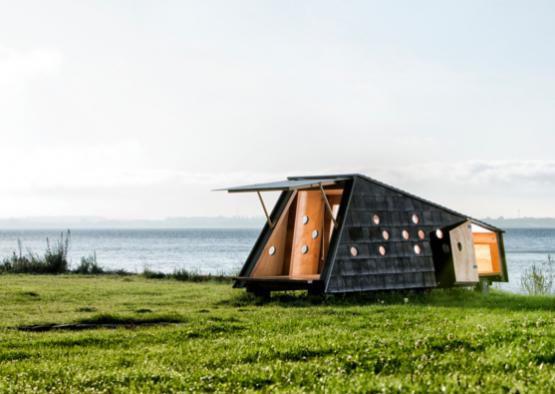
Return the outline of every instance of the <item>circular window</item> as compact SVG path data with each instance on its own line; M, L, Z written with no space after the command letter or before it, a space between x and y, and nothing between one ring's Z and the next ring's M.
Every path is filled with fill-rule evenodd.
M408 231L407 230L403 230L402 233L402 237L404 240L408 240L410 237L410 235Z
M389 232L387 230L383 230L382 232L382 236L385 241L389 240L390 236Z
M435 232L436 237L439 239L443 239L443 231L441 229L437 229Z
M414 245L414 252L415 254L420 255L422 251L420 246L418 245Z
M302 223L306 225L309 221L309 217L305 215L302 218Z
M302 246L301 249L301 253L304 254L308 253L309 249L308 244L307 246L306 244Z
M426 235L424 231L420 229L419 231L418 229L418 236L420 240L424 240Z
M458 242L457 245L458 250L461 251L462 251L463 247L461 242Z
M372 217L372 221L375 225L379 225L380 223L380 219L379 215L375 214Z
M316 239L319 235L319 234L318 230L313 230L311 234L312 239Z
M381 244L378 248L378 251L381 256L385 256L386 252L386 248L382 245Z
M354 257L358 256L359 251L358 250L355 246L351 246L350 249L350 254Z
M420 221L420 220L417 214L413 214L411 218L411 219L414 224L418 224Z
M275 245L274 247L273 245L269 248L268 253L271 256L275 255L276 251Z

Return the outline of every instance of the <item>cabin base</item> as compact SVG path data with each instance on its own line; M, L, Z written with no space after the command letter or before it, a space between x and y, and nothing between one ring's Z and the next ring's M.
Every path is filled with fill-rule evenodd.
M282 277L275 277L258 278L246 277L237 278L238 287L246 287L248 293L252 293L258 296L268 297L272 291L307 290L310 295L323 294L323 284L320 280L316 280L308 278L291 278L286 276Z

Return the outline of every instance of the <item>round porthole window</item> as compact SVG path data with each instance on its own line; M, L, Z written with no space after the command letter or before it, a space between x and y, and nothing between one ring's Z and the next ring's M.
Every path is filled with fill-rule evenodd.
M301 253L304 254L308 253L309 249L308 244L307 246L306 244L302 246L301 249Z
M408 231L407 230L403 230L402 233L402 237L404 240L408 240L410 237L410 235Z
M460 242L458 242L457 245L458 250L461 252L463 249L462 243Z
M443 237L444 235L442 230L441 229L437 229L435 232L435 236L439 239L443 239Z
M269 248L268 253L271 256L275 255L276 251L275 245L274 247L273 245Z
M418 229L418 236L420 240L424 240L426 235L424 231L420 229L419 231Z
M318 230L313 230L311 234L312 239L316 239L319 235L319 234Z
M355 257L358 256L359 252L357 248L355 246L351 246L350 248L350 252L351 256Z
M414 224L418 224L420 221L419 216L417 214L413 214L411 218L411 219Z
M302 218L302 223L306 225L309 221L309 217L305 215Z
M418 255L420 255L422 251L420 245L414 245L414 253Z
M380 219L379 215L375 214L372 216L372 220L373 224L378 225L380 224Z
M382 232L382 236L385 241L389 240L390 236L389 232L387 230L383 230Z
M381 256L385 256L386 254L386 248L382 245L381 244L378 248L378 251Z

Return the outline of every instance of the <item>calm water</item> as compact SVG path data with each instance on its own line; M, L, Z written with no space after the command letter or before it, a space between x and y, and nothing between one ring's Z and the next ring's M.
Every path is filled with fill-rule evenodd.
M70 260L74 265L78 264L82 256L88 256L95 250L99 264L106 268L140 272L145 268L166 272L171 272L178 267L208 273L233 273L238 271L249 252L258 234L259 229L199 229L155 230L129 230L73 230L71 235ZM540 263L546 260L548 254L555 255L555 229L510 229L505 233L505 242L510 282L499 287L512 291L519 291L520 275L523 269L534 263ZM59 230L13 230L0 232L0 257L10 255L17 247L17 238L22 240L24 251L43 252L46 244L45 240L48 236L51 241L59 239Z

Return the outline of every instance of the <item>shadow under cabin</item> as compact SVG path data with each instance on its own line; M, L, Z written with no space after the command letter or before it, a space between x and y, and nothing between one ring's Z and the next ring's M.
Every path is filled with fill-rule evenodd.
M239 275L235 280L234 287L246 287L247 291L266 296L272 291L307 289L311 294L414 289L427 289L437 287L474 286L480 282L508 281L503 243L502 230L490 225L359 174L299 177L291 177L284 181L234 187L223 189L231 193L255 192L258 196L267 220ZM266 208L261 192L282 192L270 214Z

